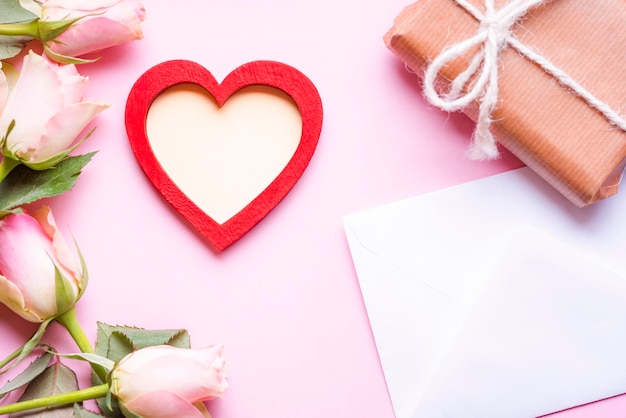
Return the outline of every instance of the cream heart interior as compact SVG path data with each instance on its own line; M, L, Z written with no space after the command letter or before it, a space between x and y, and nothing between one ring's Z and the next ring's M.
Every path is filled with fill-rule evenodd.
M149 110L146 122L148 140L158 161L171 179L191 200L216 222L223 224L256 198L281 172L295 153L302 135L302 118L294 101L284 91L268 86L256 85L243 88L230 97L220 109L214 98L207 90L196 84L185 83L168 88L154 100Z

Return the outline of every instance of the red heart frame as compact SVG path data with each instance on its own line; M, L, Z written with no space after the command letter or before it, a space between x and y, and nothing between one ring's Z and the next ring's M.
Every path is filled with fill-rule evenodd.
M129 94L126 106L125 119L127 133L133 152L146 175L156 188L173 207L212 244L217 251L221 251L239 239L268 214L285 197L302 175L314 153L320 136L323 116L322 103L318 92L313 84L304 74L292 67L275 61L256 61L247 63L235 69L219 84L209 70L194 62L183 60L172 60L156 65L147 71L136 81ZM155 155L147 137L146 120L151 104L166 89L181 83L192 83L203 87L213 96L220 107L235 93L246 86L261 85L273 87L283 91L294 100L302 117L302 134L296 151L285 167L269 186L239 212L222 224L216 222L181 191L164 170Z

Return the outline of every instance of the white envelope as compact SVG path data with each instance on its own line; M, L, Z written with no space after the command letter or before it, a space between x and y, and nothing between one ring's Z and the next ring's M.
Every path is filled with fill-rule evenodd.
M626 197L619 195L584 209L575 208L527 168L517 170L348 216L344 220L345 229L389 391L397 418L414 418L420 401L432 384L450 349L457 346L453 344L512 237L524 226L534 227L583 253L600 260L605 267L617 271L626 271L625 243L626 227ZM530 403L535 403L547 413L561 409L563 405L573 406L626 391L626 378L618 388L611 376L601 375L581 391L585 394L575 398L555 388L547 399L526 399ZM520 369L518 373L528 373L540 380L547 370L538 366L536 370ZM493 398L486 392L482 401L489 402ZM626 329L626 315L622 315L624 323L622 329ZM510 417L513 408L502 415ZM614 358L616 365L623 359ZM606 383L598 388L597 381Z

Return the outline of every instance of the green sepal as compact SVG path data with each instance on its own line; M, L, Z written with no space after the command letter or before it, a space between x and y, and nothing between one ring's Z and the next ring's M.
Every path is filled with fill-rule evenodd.
M49 21L39 20L38 22L39 40L44 43L50 41L54 39L61 34L71 27L75 22L83 18L83 16L75 18L65 20L53 21Z
M80 300L86 289L89 281L88 269L82 253L75 239L74 242L77 252L81 266L82 278L81 282L79 286L79 292L77 296L76 301Z
M46 352L36 359L21 373L12 380L7 382L0 390L0 399L7 394L28 384L43 372L48 366L53 355L51 352Z
M124 417L127 418L145 418L141 416L134 413L135 412L130 411L122 404L120 404L120 409L122 412Z
M61 64L83 64L97 62L101 58L89 59L85 59L73 57L66 56L55 52L50 49L47 45L44 45L44 51L47 56L53 60ZM51 42L56 42L55 40Z
M16 209L12 210L0 210L0 220L5 217L12 214L20 213L22 212L21 210L19 211Z
M41 171L50 169L55 168L58 164L66 159L69 155L72 152L76 149L86 140L92 135L96 128L94 128L88 133L80 140L76 142L73 146L46 160L40 162L34 163L29 162L21 160L17 157L14 158L20 160L20 162L33 170L37 171Z
M68 157L57 165L54 169L42 171L35 171L25 166L21 165L13 169L0 184L0 210L10 210L37 200L62 194L72 189L84 167L94 156L95 152L86 154Z
M204 417L211 418L211 415L203 402L196 402L192 404L202 413Z
M117 362L134 350L133 345L129 338L122 333L116 331L104 324L98 323L97 339L95 349L96 353ZM97 400L98 405L106 416L112 418L120 418L124 416L116 399L109 393L106 398ZM92 384L97 385L103 382L94 372L92 375Z
M9 124L6 131L0 140L0 148L3 148L7 138L10 134L14 128L16 123L14 119L9 123ZM3 153L8 156L14 159L17 159L10 152L9 154L7 150L2 150Z
M53 319L51 318L42 322L37 330L30 339L19 348L0 362L0 375L11 369L18 364L32 352L39 343L44 334L47 327Z
M22 163L5 155L0 161L0 183L16 168Z
M71 285L69 281L64 277L59 268L55 264L55 283L56 297L57 313L61 314L66 312L74 306L76 302L76 296L74 293L74 289Z
M75 239L74 241L81 266L81 280L78 286L78 293L74 296L74 290L69 281L64 277L55 263L55 280L56 292L57 312L61 314L66 312L74 306L82 296L88 284L88 270L84 258Z
M104 399L98 399L96 400L99 407L106 417L113 418L124 418L124 415L121 409L119 404L112 394L110 390L109 391Z

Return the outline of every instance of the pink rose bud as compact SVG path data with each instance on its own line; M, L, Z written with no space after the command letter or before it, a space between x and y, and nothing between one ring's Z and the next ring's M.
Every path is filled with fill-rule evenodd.
M59 315L70 309L80 297L85 285L82 266L70 252L66 243L56 226L52 213L48 207L43 207L32 216L22 213L11 214L0 219L0 302L28 321L41 322ZM62 279L63 283L57 281Z
M213 346L203 349L185 349L168 346L155 346L138 350L124 357L111 372L111 393L116 396L124 415L155 418L201 418L207 416L207 412L202 402L221 396L227 387L225 363L222 357L223 346Z
M82 101L82 95L87 83L87 78L79 75L74 65L59 65L31 51L24 58L21 71L14 85L7 94L3 94L4 89L0 88L0 149L3 154L34 169L40 170L52 167L73 149L79 135L97 114L109 106L105 103L92 101Z
M55 39L46 43L46 47L54 54L66 57L79 57L83 55L142 38L141 22L145 19L145 9L139 0L47 0L42 5L42 21L65 21L81 17Z

